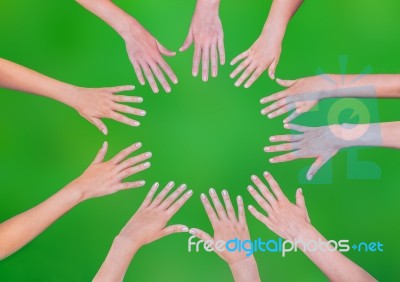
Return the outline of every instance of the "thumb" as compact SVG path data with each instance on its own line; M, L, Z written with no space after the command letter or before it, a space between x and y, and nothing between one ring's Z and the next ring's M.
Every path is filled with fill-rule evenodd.
M108 130L104 123L99 119L97 118L88 118L89 122L90 122L94 125L105 135L109 134L108 133Z
M173 225L165 227L161 232L157 239L159 239L175 233L179 233L188 232L188 227L184 225L176 224L178 225Z
M310 168L307 173L307 178L310 182L311 181L313 177L319 170L329 159L330 158L325 159L321 158L317 158L315 162L314 162Z
M175 56L176 54L176 53L169 50L162 45L157 41L157 45L160 52L162 54L166 56Z
M184 52L185 51L192 45L193 41L193 39L192 32L190 31L182 46L179 50L180 52Z
M95 164L103 162L105 156L107 152L108 146L108 145L107 141L105 141L102 146L95 158L93 162L91 163L94 164Z
M307 219L309 223L311 222L309 217L307 208L305 203L305 199L301 188L298 188L296 192L296 205L304 210L307 217Z
M294 85L297 81L298 80L284 80L277 78L276 81L280 86L286 87L290 87Z
M273 81L275 78L275 71L279 61L279 57L275 59L274 60L269 67L268 72L269 76Z

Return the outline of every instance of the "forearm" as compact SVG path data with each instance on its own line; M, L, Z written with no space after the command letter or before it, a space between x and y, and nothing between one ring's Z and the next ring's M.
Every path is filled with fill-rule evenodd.
M126 272L134 256L139 248L138 246L131 246L131 242L124 238L117 236L113 242L112 246L106 258L101 267L97 273L93 281L97 282L104 281L123 281Z
M10 219L0 224L0 259L3 259L15 252L27 244L45 230L49 226L68 211L78 204L82 199L81 195L74 191L73 187L68 186L63 189L42 203L33 208Z
M400 149L400 122L390 122L386 123L363 124L355 125L345 126L340 126L338 137L342 148L360 146L369 146L386 147Z
M304 0L273 0L267 20L265 24L262 32L262 36L274 36L277 41L282 41L288 24L290 20L300 6Z
M338 251L333 251L326 249L330 246L327 241L315 228L310 225L300 232L294 241L300 242L298 246L306 255L328 278L332 282L338 281L342 282L345 281L352 281L359 282L376 281L371 275L346 257ZM306 249L303 245L310 241L319 242L319 248L315 251Z
M115 30L121 37L125 39L126 35L130 34L130 30L132 27L132 25L139 24L135 19L113 3L111 0L75 0L85 8L100 18Z
M51 98L59 101L72 107L77 98L76 87L72 85L61 82L24 67L4 59L0 59L0 87L16 90L43 96Z
M260 278L257 264L253 256L252 256L243 260L230 265L230 268L235 282L256 282L261 281Z

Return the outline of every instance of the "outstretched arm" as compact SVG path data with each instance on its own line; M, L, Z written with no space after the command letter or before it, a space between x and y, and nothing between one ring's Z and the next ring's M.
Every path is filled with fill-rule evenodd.
M312 109L320 100L328 98L400 98L400 75L394 74L360 75L347 75L325 74L323 75L308 77L295 80L287 80L277 79L277 83L287 88L284 90L261 99L262 104L273 102L263 109L261 113L268 116L269 118L273 118L289 112L293 110L292 114L283 121L286 123L290 122L302 114Z
M118 7L110 0L77 0L77 2L107 23L122 37L125 42L129 58L134 68L137 77L141 85L145 84L143 72L149 83L154 93L158 93L159 89L154 77L155 76L167 93L171 92L171 88L163 73L164 71L175 85L179 81L170 67L163 58L162 55L167 56L175 56L175 52L170 51L160 44L137 20Z
M134 86L123 86L104 88L85 88L79 87L56 80L24 67L4 59L0 59L0 88L7 88L15 90L43 96L59 101L77 110L79 114L93 124L106 135L108 132L107 128L100 118L108 118L132 126L140 126L139 122L125 116L120 113L125 113L140 116L144 116L146 112L126 105L120 104L121 102L136 103L140 103L144 100L140 97L116 95L114 94L125 91L133 90Z
M151 163L138 164L152 156L149 152L124 161L129 154L141 147L140 143L135 144L120 153L110 161L106 162L103 161L107 150L107 143L104 143L95 160L83 174L67 186L45 201L29 210L14 217L0 224L0 259L3 259L15 252L27 244L45 230L49 226L68 211L81 202L87 199L103 196L114 193L120 190L140 187L144 185L144 181L122 183L122 180L149 167Z
M271 79L275 79L275 71L278 64L281 52L281 47L282 43L288 23L299 7L302 4L303 0L273 0L271 8L268 17L261 34L254 44L249 49L238 56L230 64L234 65L241 61L242 61L236 69L231 73L231 78L235 78L239 73L243 72L235 84L235 86L240 87L246 79L247 81L244 85L245 88L250 87L260 76L267 69Z
M145 245L171 234L182 232L187 232L188 228L184 225L175 225L167 226L168 222L180 209L192 195L192 189L182 195L186 188L185 184L179 186L174 192L167 196L175 185L172 181L155 197L154 196L159 186L158 182L153 185L141 206L138 210L116 237L108 254L104 262L93 280L97 282L102 281L122 281L131 261L138 250Z
M301 188L296 191L296 204L291 203L284 194L276 181L269 173L265 172L264 176L268 183L270 188L269 188L256 176L252 176L252 180L259 191L252 186L247 187L250 193L267 215L262 214L253 206L249 206L250 212L260 221L279 236L294 243L312 260L331 281L354 281L361 282L376 281L371 275L346 257L338 251L327 250L328 247L322 248L313 248L313 250L307 250L305 246L310 241L321 242L320 245L329 246L328 241L312 226L307 210L304 197Z

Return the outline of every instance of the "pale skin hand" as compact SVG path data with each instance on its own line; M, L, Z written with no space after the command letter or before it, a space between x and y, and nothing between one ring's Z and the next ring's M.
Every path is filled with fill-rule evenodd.
M222 240L226 242L232 239L237 238L242 241L246 240L250 240L250 236L246 220L242 197L237 196L238 216L236 214L227 190L222 190L222 197L224 201L225 209L220 201L215 189L210 189L209 193L215 209L211 206L210 202L205 194L201 194L201 200L212 225L214 232L213 237L201 230L193 227L189 232L205 242L209 242L211 248L216 241ZM245 252L229 252L228 250L220 251L213 249L223 260L227 262L230 267L236 282L247 281L260 281L257 265L253 255L247 257Z
M268 172L264 172L264 176L270 187L270 189L256 176L252 176L252 180L259 190L257 190L252 186L248 187L249 192L267 215L260 212L253 206L249 205L249 210L255 218L256 218L279 236L292 242L322 241L326 246L329 242L312 226L308 214L302 190L299 188L296 193L296 204L291 203L284 194L275 179ZM305 253L310 260L314 262L319 269L327 276L330 281L339 282L343 281L347 282L354 281L360 282L367 281L376 281L371 275L343 255L338 251L322 251L324 250L309 251L305 249L303 244L298 243L298 247Z
M154 93L158 93L159 89L155 77L159 81L163 88L167 93L171 92L171 88L164 74L164 72L175 85L178 81L177 77L162 56L175 56L175 52L170 51L166 48L156 39L135 19L126 13L109 0L77 0L77 2L96 15L112 27L124 40L129 58L134 68L138 80L141 85L145 84L144 75Z
M108 133L108 129L100 119L107 118L132 126L140 126L139 122L127 117L121 113L143 116L147 113L142 110L125 105L120 103L140 103L144 100L140 97L114 95L120 92L133 90L135 86L122 86L103 88L87 88L79 87L61 82L4 59L0 59L0 87L16 90L43 96L59 101L75 109L86 119L93 124L106 135Z
M241 62L231 74L231 78L235 78L241 73L235 84L236 87L240 87L245 81L244 87L248 88L260 77L262 73L268 69L268 74L271 79L275 79L275 71L278 64L281 52L281 47L288 22L301 4L303 0L286 1L274 0L272 4L270 12L261 34L254 44L246 51L242 53L232 60L231 65L234 65Z
M288 118L284 119L284 123L288 123L292 121L303 113L310 111L320 100L328 98L400 98L400 75L348 75L326 74L323 75L308 77L295 80L286 80L276 79L277 83L282 86L287 87L287 89L261 99L262 104L274 102L266 107L260 112L264 115L268 115L269 118L274 118L294 110L292 114L290 114Z
M186 185L184 184L178 187L173 193L169 194L174 187L175 183L171 182L155 197L154 196L160 184L155 183L138 210L121 231L115 240L105 260L93 281L122 281L125 275L127 269L136 252L143 246L164 237L175 233L184 232L188 232L188 228L184 225L179 224L167 226L169 221L181 208L193 194L192 189L185 193Z
M198 76L200 61L202 62L202 77L203 81L207 81L209 77L209 68L211 65L211 73L212 77L216 77L218 73L218 54L221 66L225 64L224 36L221 22L218 14L219 6L219 0L198 0L195 11L189 31L189 33L183 45L180 49L181 52L186 51L194 42L194 48L193 67L192 72L194 77Z
M108 162L104 162L104 157L107 151L107 143L104 144L93 162L83 174L64 188L45 201L29 210L14 217L0 224L0 260L12 254L27 244L41 233L49 226L68 211L83 201L92 198L108 195L126 189L142 187L145 183L144 181L126 182L121 182L126 178L148 168L150 164L149 162L139 164L152 156L149 152L124 160L129 154L141 147L140 142L124 150Z

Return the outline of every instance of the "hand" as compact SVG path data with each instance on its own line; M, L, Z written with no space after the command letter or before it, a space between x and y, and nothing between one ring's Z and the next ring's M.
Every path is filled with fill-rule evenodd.
M183 225L176 225L166 226L168 222L180 209L193 194L192 190L189 191L182 195L186 188L185 184L181 185L172 193L168 197L167 194L174 188L174 183L170 182L153 200L153 197L160 184L155 183L146 197L144 201L138 210L121 231L117 238L122 239L137 249L144 245L148 244L161 238L174 233L183 232L187 232L188 228Z
M106 154L108 146L108 142L105 142L99 152L92 164L89 167L81 176L68 185L66 189L75 191L79 194L81 199L84 200L91 198L99 197L115 193L121 190L140 187L144 185L144 181L127 182L123 183L121 181L130 176L146 169L150 167L150 162L140 163L150 158L152 153L148 152L125 160L126 157L137 150L142 146L141 143L134 144L122 151L109 161L104 162L104 158Z
M277 83L282 86L288 88L282 91L261 99L261 104L265 104L273 101L274 103L265 108L260 112L264 115L268 115L269 118L274 118L276 117L294 110L295 111L284 120L284 123L288 123L292 121L303 113L310 111L321 99L335 96L334 93L338 88L338 82L336 82L336 76L322 76L322 75L293 80L286 80L276 79Z
M244 86L245 88L249 88L260 76L264 71L268 69L268 72L271 79L275 79L275 72L281 53L281 41L267 35L261 35L251 47L250 49L244 52L231 61L231 65L235 65L240 61L242 61L236 69L231 73L230 77L235 78L239 73L243 72L235 84L236 87L240 87L245 80L248 79Z
M162 55L169 56L175 56L175 52L170 51L163 46L144 28L135 20L131 18L131 23L127 32L122 35L125 41L128 54L140 84L144 86L145 82L142 72L143 71L154 93L158 93L159 91L158 87L153 75L154 74L164 89L167 93L171 92L171 88L164 75L163 70L175 85L178 81L176 76L170 67L163 58Z
M192 72L195 77L197 76L200 62L202 58L202 77L203 81L207 81L209 76L209 60L211 63L211 73L212 77L216 77L218 73L218 59L217 48L219 54L220 64L224 66L225 62L224 38L222 26L218 13L219 1L211 0L198 0L197 4L188 35L183 45L180 49L181 52L186 51L194 42L195 48L193 60L193 68Z
M140 97L116 95L113 94L125 91L133 90L134 86L118 86L120 87L102 88L79 88L81 87L74 88L75 99L72 105L83 117L93 124L106 135L108 134L108 130L104 123L101 120L101 118L108 118L132 126L139 126L140 124L138 121L128 118L118 112L140 116L144 116L147 112L121 104L125 102L134 103L140 103L144 100Z
M253 216L266 225L271 230L279 236L293 242L303 231L308 229L311 225L301 188L296 191L296 204L292 204L283 193L279 185L272 176L272 175L265 171L264 176L270 187L271 191L267 187L257 176L252 176L252 180L257 187L261 194L250 185L247 189L253 197L265 212L267 212L267 216L261 213L254 207L250 205L248 207Z
M294 151L283 155L269 159L271 163L285 162L303 158L316 158L316 160L308 171L307 178L310 181L320 168L335 155L340 149L344 147L345 138L341 138L342 127L338 125L327 126L311 128L302 126L285 124L285 128L294 130L302 133L303 134L274 136L270 137L270 142L289 142L283 144L265 147L264 150L269 153L274 152Z
M213 247L214 242L221 240L226 242L232 239L237 238L242 241L251 239L246 221L242 198L238 195L237 199L238 211L238 216L236 216L234 209L229 196L228 191L225 190L221 191L225 206L225 210L221 203L215 189L210 189L209 193L215 208L215 211L205 194L201 194L201 200L213 228L214 232L213 237L199 229L190 229L190 233L197 237L205 242L207 241L212 242L210 247ZM238 251L232 252L227 250L221 251L214 249L215 252L225 261L230 265L234 264L240 261L247 259L246 253Z

